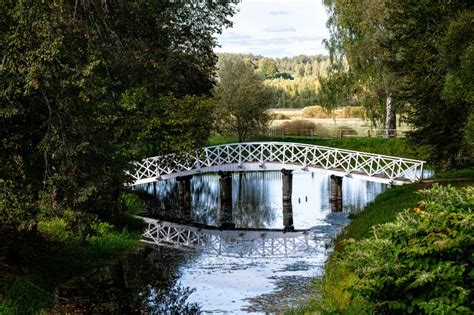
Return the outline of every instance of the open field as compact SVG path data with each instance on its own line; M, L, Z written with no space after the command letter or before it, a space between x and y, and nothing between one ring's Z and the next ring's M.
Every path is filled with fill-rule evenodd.
M333 126L344 125L354 127L370 127L370 125L364 120L360 118L342 118L338 117L330 118L308 118L303 116L303 112L304 108L298 109L288 109L276 108L274 109L270 109L271 113L282 117L282 114L290 119L276 119L272 121L271 127L278 127L283 123L289 120L305 120L310 121L316 124L320 124L324 125Z
M276 108L270 110L274 118L271 123L270 130L272 136L283 135L315 136L332 138L337 137L376 137L383 136L384 132L381 126L377 127L371 125L370 121L363 118L363 109L359 107L347 107L336 110L334 113L329 114L325 112L318 106L314 106L298 109L286 109ZM404 137L406 132L411 128L406 124L397 124L398 128L396 135L398 137ZM307 114L312 107L318 109L313 112L313 116Z

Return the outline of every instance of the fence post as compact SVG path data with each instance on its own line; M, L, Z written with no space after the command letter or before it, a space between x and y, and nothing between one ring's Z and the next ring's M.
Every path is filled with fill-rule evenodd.
M342 139L344 135L344 133L342 129L340 131L340 138Z
M370 140L371 136L371 131L372 130L368 129L368 137Z

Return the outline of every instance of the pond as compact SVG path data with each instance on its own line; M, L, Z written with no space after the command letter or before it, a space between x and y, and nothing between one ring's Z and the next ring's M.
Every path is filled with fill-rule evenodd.
M330 241L341 228L348 223L348 214L360 210L388 187L383 184L345 178L342 185L343 197L343 212L332 212L330 201L330 179L326 173L293 172L292 210L294 231L307 230L313 232L312 249L293 255L275 257L249 254L239 256L192 250L186 248L148 245L123 258L115 264L99 270L70 284L62 296L74 297L84 305L90 305L91 312L104 312L131 313L143 311L150 313L261 313L282 311L305 300L311 292L310 285L313 277L321 275L325 261L330 251ZM231 219L236 229L248 229L259 231L270 229L276 233L286 233L282 189L282 173L276 171L232 173L232 208ZM155 207L147 216L186 226L219 227L222 221L222 215L219 176L215 174L194 175L191 180L191 197L187 208L183 210L178 193L178 185L175 179L135 187L146 191L155 198Z

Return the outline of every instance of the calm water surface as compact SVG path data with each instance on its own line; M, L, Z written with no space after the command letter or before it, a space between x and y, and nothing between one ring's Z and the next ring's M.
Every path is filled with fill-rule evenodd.
M101 312L101 307L117 307L117 313L147 311L152 314L167 312L190 313L254 313L277 312L297 304L309 295L311 278L321 274L328 254L327 245L338 230L348 222L348 213L358 211L385 189L386 185L347 178L343 179L343 213L332 213L329 201L330 177L324 173L294 172L292 201L294 229L308 229L317 232L317 249L297 257L281 258L257 257L226 257L173 248L147 246L122 259L116 265L104 268L70 285L69 294L81 299L82 303L89 303L93 311ZM280 172L253 172L232 175L233 196L232 201L233 207L232 216L237 228L260 228L283 229L282 176ZM186 214L186 225L195 223L218 226L220 212L219 176L215 174L193 176L191 183L192 193L191 208ZM148 216L180 222L184 214L179 209L176 180L169 180L138 187L156 198L156 205Z

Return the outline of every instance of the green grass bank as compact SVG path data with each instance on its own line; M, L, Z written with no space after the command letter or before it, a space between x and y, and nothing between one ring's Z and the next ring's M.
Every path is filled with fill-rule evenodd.
M324 275L320 278L316 278L314 282L314 298L305 305L293 310L288 314L364 314L371 313L373 305L360 297L351 290L358 285L374 280L373 278L367 279L362 278L347 269L347 261L355 258L348 258L347 254L343 254L347 246L357 247L359 243L363 244L379 237L379 226L386 223L396 225L402 219L398 217L408 209L414 210L423 217L427 213L417 207L429 207L429 203L423 201L423 194L420 194L420 190L428 188L436 182L443 186L453 186L454 190L471 189L474 184L474 169L454 170L437 174L435 178L425 182L395 187L382 193L361 212L351 216L351 222L334 241L334 252L326 263ZM463 216L458 220L467 221L469 225L466 229L467 233L471 233L472 239L472 217L470 209L474 206L473 196L467 195L469 206ZM400 302L400 306L387 304L391 307L400 307L398 312L409 313L415 309ZM418 266L423 266L423 263L416 261L410 263L414 270ZM444 250L444 244L433 250L435 257L437 252ZM371 266L367 265L359 268L370 271ZM456 306L456 302L444 301L450 305ZM456 246L466 246L461 243L453 245L456 252ZM421 237L409 241L423 241ZM440 239L444 237L442 232L438 231ZM445 237L447 241L454 236L450 235ZM385 255L390 256L393 251L388 251ZM376 237L374 235L374 227L377 227ZM455 228L449 227L447 231L451 232ZM455 202L449 201L445 203L450 205ZM365 252L361 257L370 256ZM433 261L433 256L426 259ZM442 190L438 195L444 195ZM392 238L398 238L397 233ZM463 314L463 308L459 308Z
M68 210L60 217L49 217L41 218L36 228L32 231L22 233L21 237L11 241L17 248L13 261L5 251L5 244L0 245L0 314L4 315L15 314L47 314L51 312L51 307L60 302L55 292L58 287L93 270L108 265L129 251L139 246L141 235L144 225L143 221L133 216L137 210L130 211L134 207L143 207L137 198L128 196L125 201L128 205L126 213L107 222L92 218L78 217L73 211ZM2 238L11 237L11 232L3 228L0 232Z

